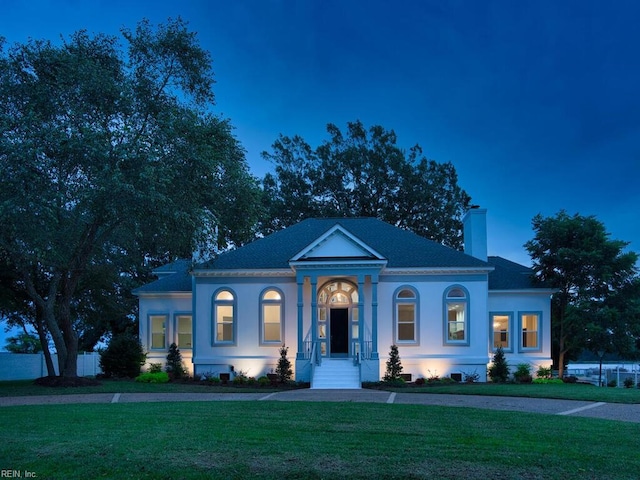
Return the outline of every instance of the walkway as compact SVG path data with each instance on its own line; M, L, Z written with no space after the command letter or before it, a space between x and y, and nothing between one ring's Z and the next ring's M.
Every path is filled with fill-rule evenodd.
M365 389L357 390L320 390L302 389L268 393L132 393L58 395L15 397L0 397L0 406L95 403L127 403L193 401L294 401L321 402L359 402L397 404L435 405L453 407L464 407L535 413L551 415L577 416L640 423L640 404L619 404L566 400L464 395L401 393Z

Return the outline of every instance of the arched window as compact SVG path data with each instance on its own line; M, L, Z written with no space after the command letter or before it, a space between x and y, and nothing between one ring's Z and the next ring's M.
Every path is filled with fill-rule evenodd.
M418 294L412 287L404 286L395 291L394 298L394 317L395 343L402 344L418 344Z
M468 310L469 298L468 293L464 287L458 286L453 286L444 291L444 322L445 330L444 343L454 345L469 345L468 318Z
M218 291L214 294L213 305L213 344L231 344L235 343L236 333L236 300L235 295L229 290L223 289Z
M283 294L278 290L273 288L269 288L262 293L260 301L260 343L267 344L280 345L283 340Z

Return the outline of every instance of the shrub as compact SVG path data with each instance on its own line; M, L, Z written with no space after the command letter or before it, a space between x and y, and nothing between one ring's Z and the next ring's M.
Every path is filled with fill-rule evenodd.
M278 378L281 383L285 383L292 379L293 372L291 368L291 362L287 359L288 348L283 344L279 351L280 355L277 366L275 372Z
M396 387L404 387L406 386L406 382L402 377L398 377L398 378L391 380L384 380L384 384L387 386Z
M633 379L630 377L628 377L624 379L623 384L625 388L632 388L634 383Z
M478 381L479 379L479 375L475 369L473 373L471 373L463 372L463 381L466 383L474 383Z
M165 371L174 379L179 379L185 376L186 372L182 362L182 357L180 351L175 343L171 343L168 354L166 358L167 360Z
M566 376L562 379L564 383L577 383L577 377L573 375L568 375L570 376Z
M521 363L517 365L516 373L515 371L514 375L514 379L519 383L532 383L531 368L530 364L526 363Z
M429 370L428 369L429 376L427 380L428 383L437 383L440 381L440 377L438 376L437 372L433 372L433 373Z
M260 376L257 380L259 385L261 386L265 386L270 384L271 382L268 377L263 375L264 376Z
M169 380L169 375L165 372L156 372L154 373L149 372L139 375L135 380L136 382L149 383L167 383Z
M449 377L444 377L440 379L440 381L441 383L446 384L456 383L456 381Z
M616 387L617 385L617 381L615 379L613 379L611 380L607 383L608 388L609 387Z
M159 363L151 363L149 367L149 373L158 373L162 371L162 365Z
M400 376L403 369L399 355L398 348L396 344L392 345L391 344L389 358L386 363L386 372L383 378L384 382L396 382L400 380L404 386L404 381Z
M125 377L134 378L140 375L141 366L145 363L146 355L138 338L130 334L122 334L112 337L106 349L100 351L100 358L99 365L106 377Z
M532 383L537 384L562 384L566 383L561 379L557 378L537 378L532 380Z
M499 347L496 351L493 358L492 362L488 370L488 374L490 378L493 382L500 383L504 383L508 380L510 372L502 347Z
M420 377L416 379L414 383L419 386L424 385L425 381L425 379L421 377Z
M536 375L538 378L545 379L550 379L552 376L552 369L549 365L549 367L545 367L541 365L540 365L537 370Z
M247 381L247 377L241 372L234 377L233 382L234 385L244 385Z

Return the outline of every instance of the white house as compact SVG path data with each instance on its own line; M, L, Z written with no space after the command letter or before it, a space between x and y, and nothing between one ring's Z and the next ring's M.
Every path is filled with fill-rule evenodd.
M147 362L164 362L169 345L175 341L194 375L241 372L257 377L275 369L282 344L289 346L289 357L295 360L295 380L311 382L312 388L358 388L361 381L377 381L383 376L391 344L398 346L404 372L415 378L436 375L461 379L475 373L484 382L493 351L501 345L510 364L550 365L550 289L533 286L530 269L500 257L487 257L486 209L471 209L464 217L465 254L373 218L309 219L199 265L181 260L157 269L158 280L139 288L140 339L149 353Z

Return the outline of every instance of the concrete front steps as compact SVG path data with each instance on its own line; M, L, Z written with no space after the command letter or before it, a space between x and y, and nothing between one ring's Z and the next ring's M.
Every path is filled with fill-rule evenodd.
M323 359L321 365L316 366L311 383L311 389L361 389L359 366L353 365L353 359Z

